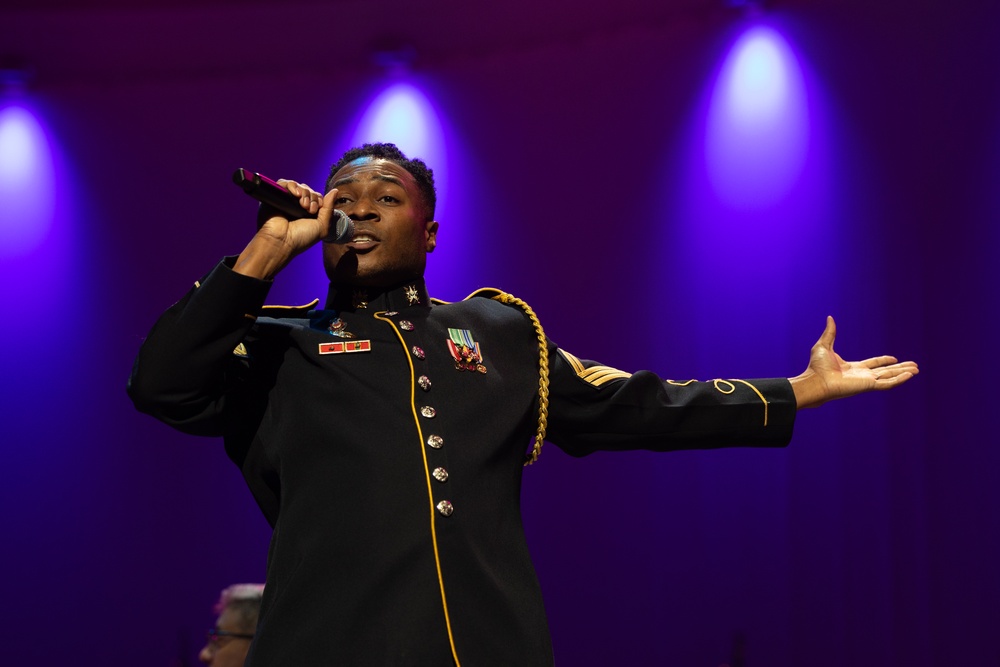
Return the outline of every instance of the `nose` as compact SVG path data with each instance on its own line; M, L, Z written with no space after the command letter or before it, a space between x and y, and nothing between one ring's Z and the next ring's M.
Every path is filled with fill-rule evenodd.
M347 209L341 209L354 221L374 220L378 218L378 213L373 201L368 197L360 197Z
M206 644L199 653L198 658L200 662L207 665L211 665L214 657L214 652L209 644Z

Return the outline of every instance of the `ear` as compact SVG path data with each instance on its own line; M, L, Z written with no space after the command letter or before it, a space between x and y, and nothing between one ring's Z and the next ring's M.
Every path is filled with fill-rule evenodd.
M438 229L438 222L432 220L425 223L425 251L431 254L436 246L436 236Z

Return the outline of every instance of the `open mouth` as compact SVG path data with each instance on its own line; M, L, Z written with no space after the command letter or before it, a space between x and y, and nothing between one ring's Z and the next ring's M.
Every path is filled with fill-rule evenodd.
M370 233L363 231L356 231L350 242L347 245L357 250L363 250L372 248L379 243L379 239Z

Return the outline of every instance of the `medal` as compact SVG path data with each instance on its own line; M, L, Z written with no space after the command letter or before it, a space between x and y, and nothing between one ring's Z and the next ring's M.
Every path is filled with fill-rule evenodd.
M449 351L455 362L456 369L462 371L475 371L486 374L487 370L482 361L482 356L479 344L472 337L471 330L448 328L450 338L447 342Z

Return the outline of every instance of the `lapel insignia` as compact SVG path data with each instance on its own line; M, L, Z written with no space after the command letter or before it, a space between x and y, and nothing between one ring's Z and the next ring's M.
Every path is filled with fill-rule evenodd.
M410 306L419 304L420 300L419 292L416 286L412 285L405 288L405 295Z
M449 350L455 362L456 369L462 371L466 370L486 373L487 369L482 362L482 356L479 343L473 340L471 330L448 328L450 338L447 343Z
M242 342L237 345L233 351L233 355L244 358L248 358L249 356L248 352L244 344Z
M371 352L371 340L353 340L351 341L341 341L319 344L319 355L361 352Z
M353 308L363 309L368 307L368 294L366 290L360 289L355 289L353 292Z

